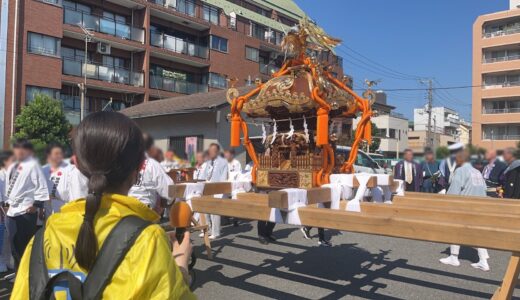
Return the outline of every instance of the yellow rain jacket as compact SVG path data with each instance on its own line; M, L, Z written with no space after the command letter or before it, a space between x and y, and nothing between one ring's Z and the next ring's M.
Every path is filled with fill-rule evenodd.
M171 244L163 229L156 225L149 225L140 235L119 266L103 294L103 299L196 299L184 282L183 277L172 256L171 249ZM69 270L75 273L86 274L85 270L78 266L74 257L73 251L82 221L85 209L85 200L81 199L63 206L60 213L54 214L48 219L44 236L45 252L45 260L49 270ZM129 215L134 215L152 222L158 221L159 216L135 198L114 194L104 194L95 221L95 231L98 241L99 248L118 221ZM30 255L33 241L31 240L23 256L12 294L11 299L29 299L29 267ZM55 299L67 299L66 291L58 291Z

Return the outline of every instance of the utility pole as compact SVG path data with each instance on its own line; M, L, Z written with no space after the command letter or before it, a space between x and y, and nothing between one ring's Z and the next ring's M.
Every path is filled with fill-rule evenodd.
M433 94L433 84L432 79L428 79L428 94L427 99L428 97L427 110L428 115L427 134L427 143L426 143L428 147L433 148L433 139L431 123L432 123L432 114Z
M83 69L84 81L78 85L80 89L81 96L80 97L80 121L84 120L85 110L86 87L87 77L87 70L88 48L88 42L92 41L93 33L91 32L86 28L82 25L80 27L83 31L85 35L85 45L84 54Z

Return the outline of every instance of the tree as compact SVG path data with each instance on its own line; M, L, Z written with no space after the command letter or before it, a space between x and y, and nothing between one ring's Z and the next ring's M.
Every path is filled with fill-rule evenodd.
M69 133L71 129L71 125L65 115L60 101L43 94L36 94L33 101L23 107L21 113L16 117L15 122L16 132L13 138L27 138L33 143L37 157L43 158L44 149L50 142L59 143L64 146L68 146L69 142Z
M370 152L370 153L374 153L379 149L381 141L381 137L379 134L379 130L375 123L372 123L371 133L372 137L372 143L369 148Z
M441 146L436 149L436 158L439 159L443 159L449 156L450 153L448 148L445 146Z

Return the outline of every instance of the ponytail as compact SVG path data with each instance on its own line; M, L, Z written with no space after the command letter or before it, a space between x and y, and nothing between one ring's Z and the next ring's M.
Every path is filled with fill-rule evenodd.
M107 179L105 174L97 173L90 176L88 185L89 193L86 198L85 213L83 221L76 241L75 256L76 260L79 266L87 270L90 270L94 263L98 249L98 244L94 229L94 218L100 206L102 194L107 186Z

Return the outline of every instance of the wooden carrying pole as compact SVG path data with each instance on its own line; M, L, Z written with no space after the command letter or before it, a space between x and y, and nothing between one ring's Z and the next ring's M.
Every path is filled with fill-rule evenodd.
M455 244L509 251L513 253L500 288L494 294L493 299L510 299L517 282L520 271L520 203L507 200L484 198L468 198L446 195L429 194L427 198L411 193L401 197L395 197L393 204L361 203L361 212L350 212L345 210L346 202L342 200L339 211L317 207L316 203L330 203L330 190L326 188L313 188L308 191L309 206L297 209L302 225L417 240L450 244ZM208 195L192 199L193 211L247 219L268 221L272 208L287 208L287 194L281 190L265 194L245 193L237 195L237 200L218 199ZM221 187L211 189L216 194L230 189L219 190Z

